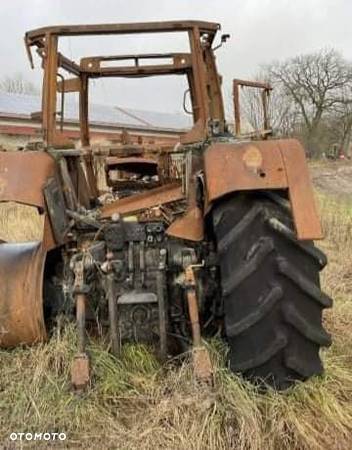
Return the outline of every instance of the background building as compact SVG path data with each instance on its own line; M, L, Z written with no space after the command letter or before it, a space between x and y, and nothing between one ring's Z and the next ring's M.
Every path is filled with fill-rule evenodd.
M114 106L110 106L98 104L91 104L89 113L91 138L92 143L99 142L116 143L121 141L123 133L127 132L132 142L147 143L157 142L161 144L176 143L180 134L184 133L192 125L191 117L181 113L165 113L152 111L136 110ZM41 124L40 120L41 100L40 96L24 94L0 93L0 145L11 150L25 146L29 141L41 141ZM64 134L75 142L79 143L78 108L78 100L71 97L65 99L64 120Z

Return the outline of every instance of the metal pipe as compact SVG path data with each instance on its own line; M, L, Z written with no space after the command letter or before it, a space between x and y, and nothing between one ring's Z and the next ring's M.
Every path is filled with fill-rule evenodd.
M162 268L157 273L156 277L157 285L158 308L159 310L159 328L160 350L160 355L162 360L165 360L167 356L167 343L166 320L166 308L164 290L164 286L165 282L164 279L164 272Z
M61 98L61 110L59 114L60 116L60 131L63 132L64 118L65 97L65 79L63 75L59 73L57 73L57 76L61 79L62 83Z
M111 350L113 355L117 357L120 355L121 346L119 329L118 316L117 304L114 286L114 276L113 272L109 272L106 278L107 288L108 305L109 315L109 325L111 344Z
M241 122L240 111L239 90L239 85L237 81L238 80L233 80L233 98L234 104L235 124L235 134L240 136L241 132Z
M189 312L190 319L192 332L193 344L196 347L201 345L201 336L199 319L199 315L197 299L196 294L194 288L188 288L187 293L188 308Z
M76 295L76 319L78 334L78 349L81 354L86 353L86 332L85 328L86 320L86 295L81 293Z

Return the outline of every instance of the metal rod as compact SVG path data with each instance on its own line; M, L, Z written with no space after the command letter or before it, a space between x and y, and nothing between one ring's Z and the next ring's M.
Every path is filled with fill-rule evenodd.
M65 79L63 75L59 73L57 73L57 76L61 79L62 83L61 98L61 102L60 121L60 131L63 132L64 121L64 117L65 99Z
M160 346L160 355L162 360L165 360L167 356L167 341L166 308L164 290L164 272L161 268L157 273L157 295L158 299L159 319L159 324Z
M235 124L235 134L240 136L241 132L241 120L240 111L239 90L239 85L237 81L238 80L233 80L233 98L234 104Z
M192 331L193 343L194 347L200 346L201 342L201 336L199 320L199 315L197 299L196 294L194 288L188 288L187 293L187 297L189 313Z
M85 328L86 320L86 294L76 294L76 320L78 335L78 349L81 354L86 352L86 332Z
M263 116L264 114L264 130L270 130L271 128L270 124L270 120L268 111L268 107L270 94L270 90L268 89L264 89L262 92Z
M106 280L107 286L108 307L109 311L109 324L112 354L117 357L120 355L121 346L119 329L118 316L117 301L115 293L114 284L114 275L111 271L107 276Z

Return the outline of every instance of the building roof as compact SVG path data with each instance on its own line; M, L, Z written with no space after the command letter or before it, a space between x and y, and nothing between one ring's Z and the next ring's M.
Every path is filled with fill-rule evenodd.
M154 111L138 110L116 106L111 106L100 104L90 103L89 118L91 123L104 124L129 128L146 128L181 131L190 128L192 123L190 116L180 113L166 113ZM41 111L41 96L25 94L17 94L0 92L0 116L18 116L30 118L31 113ZM65 99L65 120L74 121L78 121L79 111L78 99L68 95Z

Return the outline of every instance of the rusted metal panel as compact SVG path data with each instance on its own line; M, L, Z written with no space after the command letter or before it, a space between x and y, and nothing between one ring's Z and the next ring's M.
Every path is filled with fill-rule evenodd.
M167 32L173 32L186 31L191 29L197 27L204 33L208 32L213 33L220 29L220 24L211 22L201 21L164 21L162 22L136 23L130 23L116 24L112 23L108 24L89 25L55 26L39 28L26 33L26 40L30 45L32 42L42 38L48 33L64 36L106 34L123 34L144 33Z
M191 61L191 55L184 53L169 53L165 54L143 54L127 55L105 56L97 56L82 58L80 62L81 70L93 77L102 77L106 76L115 77L121 77L153 75L159 75L185 73L192 68ZM158 64L143 64L143 60L153 60L156 59L171 59L172 63ZM103 64L107 62L133 61L130 65L125 65L107 66Z
M204 157L204 163L206 179L206 184L208 200L210 202L230 192L242 190L271 189L280 189L288 187L284 164L281 153L276 141L262 141L238 144L215 144L210 146L206 151Z
M281 140L277 142L280 149L284 163L289 187L289 195L298 239L302 240L321 239L324 237L315 202L313 189L303 147L298 141L294 139L288 140Z
M56 241L54 235L50 220L48 214L45 214L44 225L43 241L42 244L44 249L48 251L54 248L63 243L63 241Z
M166 234L173 237L194 241L201 241L204 237L204 220L202 212L199 208L195 206L187 211L185 215L174 221L166 230Z
M40 242L30 242L28 243L6 243L0 244L0 277L1 281L0 290L0 347L12 347L22 344L30 344L46 340L46 334L43 311L43 299L42 295L43 287L43 274L46 252L43 248Z
M117 166L132 165L136 164L137 165L157 165L158 163L156 160L152 159L145 158L139 157L107 157L106 160L106 166Z
M0 152L0 201L12 201L42 208L45 206L45 202L43 190L49 178L54 175L56 166L55 161L49 154L43 152L33 151L27 152Z
M175 201L180 200L184 197L181 186L177 183L172 183L138 194L115 201L105 206L101 210L101 218L110 218L114 213L125 214L135 213L139 211L157 206Z
M75 92L79 92L81 87L81 83L80 78L75 77L77 78L66 79L63 81L58 81L57 84L57 91L61 93L63 92L68 93Z
M210 146L205 153L204 158L207 198L208 204L230 192L256 190L288 189L296 231L298 239L322 239L322 232L314 200L313 190L310 181L308 169L303 148L296 139L282 140L261 141L235 144L215 144Z
M70 227L69 220L66 212L66 208L64 196L61 185L56 178L50 178L44 189L44 193L46 204L47 209L47 213L50 218L50 224L45 222L45 227L51 225L50 227L57 243L64 243L68 231Z

